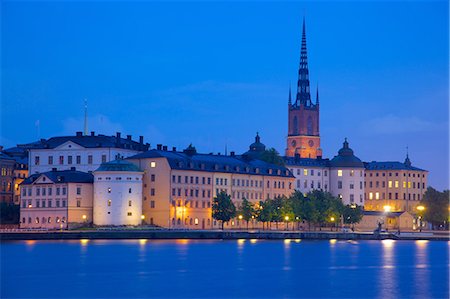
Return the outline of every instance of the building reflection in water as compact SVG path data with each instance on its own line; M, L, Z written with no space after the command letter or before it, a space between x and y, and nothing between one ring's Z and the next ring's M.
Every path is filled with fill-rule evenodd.
M429 265L428 256L429 252L428 251L429 240L415 240L415 264L413 269L414 273L414 286L417 290L417 294L422 295L430 294L431 289L430 291L429 287L430 283L429 278L430 280L429 273L430 269L428 269Z
M379 279L378 288L381 292L380 297L383 298L397 298L397 287L398 281L396 275L396 266L395 268L396 261L395 250L395 246L396 240L386 239L381 241L382 245L382 259L380 272L378 276Z

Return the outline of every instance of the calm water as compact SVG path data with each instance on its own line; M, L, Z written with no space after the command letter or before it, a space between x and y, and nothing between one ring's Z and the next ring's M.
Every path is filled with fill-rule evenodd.
M132 298L140 297L163 298L220 298L294 298L299 297L346 298L449 298L449 242L405 241L307 241L303 240L279 241L242 240L230 241L214 240L210 241L178 240L163 241L147 240L82 240L78 241L32 241L6 242L1 245L1 298L14 297L41 298L87 297Z

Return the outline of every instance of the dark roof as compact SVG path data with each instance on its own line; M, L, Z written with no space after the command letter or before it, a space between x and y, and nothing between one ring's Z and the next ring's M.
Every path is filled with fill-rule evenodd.
M225 155L201 154L187 154L183 152L158 150L152 150L129 157L126 159L166 158L169 164L172 169L217 172L232 173L253 174L289 177L294 177L286 167L279 166L255 159L249 159L244 156L237 155L233 156ZM269 169L272 169L272 174L269 173ZM256 169L260 169L257 174ZM276 174L280 170L280 175Z
M250 159L256 159L260 158L261 154L266 150L266 146L262 143L261 143L259 134L258 131L255 137L255 142L250 145L249 147L249 151L246 152L242 155Z
M367 216L373 216L386 217L384 216L391 217L397 217L405 213L405 211L397 212L392 212L374 211L363 211L363 214Z
M131 136L130 135L126 138L121 138L119 133L115 136L95 135L96 134L86 135L82 135L80 131L74 136L62 136L54 137L47 139L42 139L38 142L31 144L33 149L52 149L57 147L69 141L73 142L77 144L86 148L121 148L134 150L139 151L145 151L149 149L149 144L145 144L131 140Z
M343 167L360 168L364 168L364 164L363 163L360 159L355 156L353 151L349 146L349 142L348 144L347 139L344 140L343 147L338 151L338 155L331 159L330 163L330 167Z
M428 171L412 166L408 166L407 164L399 162L393 161L379 162L373 161L371 162L365 162L364 165L366 170L405 170L424 171Z
M142 172L137 166L129 162L122 159L118 159L113 161L102 163L99 168L94 171L117 171L136 172Z
M307 158L293 157L283 157L286 165L287 167L292 166L297 166L318 167L329 167L329 159L320 159L322 158L316 159Z
M11 157L8 155L2 152L0 152L0 159L3 160L9 160L14 161L16 160L12 157Z
M93 183L93 174L79 171L69 170L64 170L62 171L51 171L42 173L34 174L24 180L21 184L26 185L32 184L33 182L41 176L44 175L49 178L52 182L57 183Z

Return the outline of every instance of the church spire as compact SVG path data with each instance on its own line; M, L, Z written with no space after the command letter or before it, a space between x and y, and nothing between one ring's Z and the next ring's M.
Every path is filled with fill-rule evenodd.
M291 84L289 84L289 91L288 102L289 108L292 104L292 100L291 91Z
M307 57L306 35L306 31L305 18L303 18L302 41L301 46L300 61L298 75L297 93L296 102L296 106L302 105L309 106L311 105L310 87L308 66Z
M316 96L316 105L319 105L319 90L318 85L317 83Z

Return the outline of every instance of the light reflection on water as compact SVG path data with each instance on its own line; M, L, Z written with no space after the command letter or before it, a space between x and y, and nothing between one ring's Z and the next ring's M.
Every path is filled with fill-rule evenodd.
M448 298L449 243L443 242L385 240L381 241L314 241L295 239L275 241L265 240L149 240L145 239L127 240L86 240L65 241L30 241L2 243L1 266L2 270L1 277L2 292L0 297L57 297L105 297L126 298L149 297L193 297L208 298L217 297L230 298L243 297L254 298L297 297L300 289L303 297L368 298ZM260 285L261 289L249 288L248 285ZM20 287L22 281L27 281L27 288ZM64 275L54 269L64 269Z

